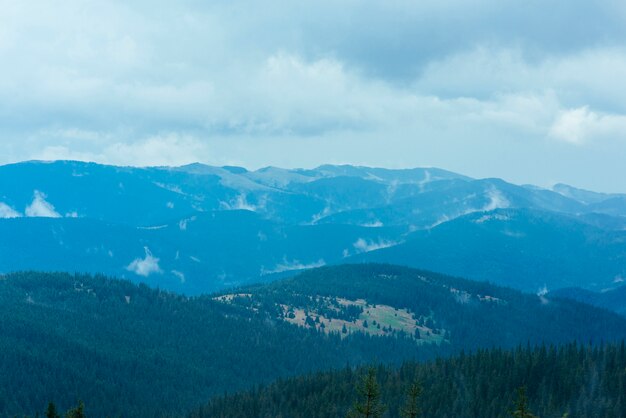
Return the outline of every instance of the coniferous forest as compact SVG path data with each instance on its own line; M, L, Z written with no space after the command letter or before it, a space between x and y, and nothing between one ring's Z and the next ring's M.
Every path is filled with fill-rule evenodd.
M626 416L626 347L622 343L615 345L592 346L573 344L554 346L520 347L511 350L491 349L423 363L407 363L398 368L379 366L374 369L362 368L320 373L283 380L254 390L218 398L190 414L189 418L238 418L251 417L266 418L281 417L300 418L371 417L379 416L393 418L412 416L428 418L479 418L520 417L561 418L616 418ZM372 370L377 388L367 378ZM527 400L520 406L520 388ZM370 403L369 416L364 412L368 399Z
M0 416L35 415L53 400L58 410L70 410L82 399L86 416L181 416L216 397L270 384L277 379L296 378L262 390L217 400L201 411L206 416L257 416L257 409L267 416L290 415L310 406L323 416L342 415L355 397L352 389L361 372L352 368L379 363L378 376L387 413L394 417L406 387L416 376L423 386L423 410L434 416L458 416L459 410L475 411L465 416L498 416L518 386L528 385L528 397L537 413L547 416L562 411L581 412L583 406L602 404L607 417L619 399L624 351L614 345L590 350L586 346L530 351L482 351L474 355L456 356L491 347L512 348L520 345L566 344L574 340L581 344L621 343L626 337L626 319L608 311L564 300L548 299L490 285L402 267L371 264L320 268L290 279L199 297L186 297L118 280L85 275L26 273L4 275L0 281L0 371ZM424 366L406 365L397 372L394 368L407 361L432 361L451 357ZM310 372L340 370L334 374L311 377Z

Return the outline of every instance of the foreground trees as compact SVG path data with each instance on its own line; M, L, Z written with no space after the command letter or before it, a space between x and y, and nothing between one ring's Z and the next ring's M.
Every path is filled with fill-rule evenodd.
M376 373L374 368L369 368L366 375L362 379L360 384L357 389L359 394L360 399L353 407L346 417L350 418L381 418L386 408L381 404L380 397L380 389L376 379Z
M424 418L487 418L520 417L561 418L566 413L573 417L626 418L626 344L587 346L570 344L563 346L520 347L513 350L491 349L425 363L407 363L400 367L377 366L375 376L380 396L378 401L386 406L385 418L419 417ZM334 372L319 373L278 381L271 385L229 396L214 398L210 403L191 414L191 418L218 417L246 418L248 411L255 411L257 417L326 418L345 417L353 408L355 400L362 405L366 399L356 388L363 387L363 378L368 376L368 369L345 368ZM416 381L421 383L421 387L411 388ZM526 387L522 394L517 390Z
M532 414L529 410L528 404L528 400L526 394L526 387L520 387L517 392L517 399L515 403L516 408L511 412L511 416L515 418L538 418Z

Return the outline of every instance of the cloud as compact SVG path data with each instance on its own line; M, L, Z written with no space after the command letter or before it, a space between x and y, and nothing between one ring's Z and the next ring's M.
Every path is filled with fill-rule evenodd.
M199 140L188 135L175 133L156 134L140 141L117 142L106 139L92 143L92 151L77 151L73 144L83 142L76 138L69 138L70 146L47 146L33 155L33 158L43 160L73 160L94 161L107 164L143 166L180 166L198 161L199 156L209 156L208 147ZM60 139L64 142L68 137L58 136L49 140L53 142Z
M537 296L538 296L542 304L544 304L544 305L549 303L549 301L546 297L549 293L549 291L546 285L542 286L537 292Z
M306 167L328 162L398 167L440 166L477 177L498 176L519 182L548 183L559 173L561 180L585 186L592 181L604 189L622 187L619 178L626 174L618 156L623 149L624 85L626 78L626 8L618 1L556 1L547 15L543 3L506 4L493 0L464 1L456 0L409 2L306 1L288 5L274 0L262 5L246 0L223 2L149 2L99 2L86 9L80 0L67 0L61 5L44 5L26 0L5 6L0 17L0 60L12 64L0 67L0 140L4 146L0 163L31 159L77 159L125 165L178 165L198 161L221 165ZM565 36L562 28L577 25L582 20L589 23ZM535 160L537 169L529 172L524 161ZM595 153L587 148L602 140Z
M227 210L243 210L255 212L260 208L257 206L248 202L246 195L240 194L234 199L229 202L221 202L221 207Z
M54 206L46 200L47 196L43 193L35 189L34 196L32 203L25 209L25 215L28 217L37 217L58 218L63 217L56 211Z
M490 201L480 210L485 211L491 211L497 209L502 209L510 207L510 203L507 198L503 195L501 191L493 187L487 191L486 196Z
M359 238L353 245L354 249L359 253L368 252L390 247L394 246L398 244L398 242L388 240L384 239L380 239L376 241L363 239L364 238Z
M382 227L385 225L379 220L375 220L370 222L362 224L361 226L371 228L377 228Z
M566 110L561 112L556 119L550 129L550 136L557 139L570 143L579 145L589 140L605 137L616 139L617 138L626 138L626 115L620 115L600 114L590 110L588 106L584 106L579 108Z
M138 258L132 261L126 268L127 270L132 272L140 276L147 277L153 274L160 274L163 272L159 266L159 258L154 257L148 248L149 247L144 247L145 254L145 258Z
M2 219L17 218L23 216L18 212L16 211L8 205L6 203L0 202L0 219Z
M322 259L314 262L308 263L303 263L298 260L294 260L288 261L285 257L283 262L278 264L273 268L268 270L264 268L261 269L261 275L271 274L294 270L302 270L321 267L327 263Z

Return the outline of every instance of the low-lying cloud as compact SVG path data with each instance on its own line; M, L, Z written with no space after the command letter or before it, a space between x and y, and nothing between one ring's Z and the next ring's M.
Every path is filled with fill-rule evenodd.
M144 247L145 254L145 258L137 258L130 263L126 268L126 270L130 271L140 276L147 277L153 274L161 274L162 271L159 265L159 258L154 257L148 247Z
M373 251L398 245L398 242L385 239L372 240L360 238L354 243L353 242L353 247L357 253L361 253Z
M321 267L325 265L326 263L322 258L314 262L306 263L301 262L298 260L293 260L289 261L285 258L282 263L277 264L274 268L270 269L261 268L261 275L264 275L278 273L295 270L302 270Z
M21 214L5 203L1 202L0 203L0 219L4 219L17 218L22 216L22 214Z
M33 201L25 210L25 215L28 217L37 217L56 218L60 218L63 216L58 213L53 205L46 200L47 196L43 193L37 190L34 193Z

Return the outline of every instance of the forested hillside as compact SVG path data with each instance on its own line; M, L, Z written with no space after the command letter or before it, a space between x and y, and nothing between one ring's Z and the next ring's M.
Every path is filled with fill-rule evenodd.
M623 279L620 275L615 282L619 286L611 289L606 289L600 292L595 292L579 288L569 288L559 289L550 293L550 297L556 297L574 300L587 304L614 311L626 317L626 288L623 284Z
M623 344L594 347L571 344L559 347L549 346L523 347L508 351L493 349L424 364L408 363L399 368L381 366L376 369L377 382L380 386L380 402L386 407L384 417L399 418L401 410L410 399L407 393L416 381L422 388L421 396L416 399L420 417L437 418L499 418L509 416L516 407L518 388L525 387L530 411L539 418L618 418L626 416L626 350ZM362 401L357 390L366 369L346 369L283 380L255 390L217 399L190 414L190 418L268 418L279 417L302 418L329 418L344 417L354 403Z
M49 401L54 401L60 410L66 410L80 399L85 402L87 415L96 417L113 416L134 417L157 416L164 413L182 413L208 400L211 396L249 387L256 383L269 382L278 377L374 361L397 362L402 359L432 357L435 351L426 347L418 349L412 340L391 338L371 338L359 333L343 339L338 335L324 335L275 320L263 313L254 316L249 311L214 301L211 297L187 298L120 281L79 275L23 273L3 277L0 283L0 417L42 412Z
M407 236L405 242L398 245L354 256L349 261L382 262L412 266L464 277L476 280L488 280L493 283L526 291L536 292L545 287L550 290L574 286L592 289L602 289L616 285L615 281L626 275L626 232L622 229L610 231L588 223L579 217L564 216L550 212L525 209L500 209L489 212L473 213L442 223L431 229L417 231Z
M64 274L21 273L2 276L0 283L0 411L0 416L39 412L53 399L62 411L82 400L91 416L150 416L165 412L182 413L206 401L212 396L303 373L369 363L398 364L406 360L424 360L456 353L463 349L539 343L619 341L626 338L626 320L616 314L574 302L547 299L489 285L406 268L384 265L350 265L312 270L294 278L213 295L190 298L107 278Z
M525 294L515 290L492 285L410 268L380 264L364 264L324 267L307 271L296 277L258 286L245 287L226 294L231 296L227 304L273 313L276 317L308 327L324 329L320 324L328 325L328 319L338 317L333 305L332 298L339 299L341 306L355 305L359 311L351 322L363 325L367 319L367 332L373 333L371 319L391 314L396 323L388 334L395 334L412 329L406 323L411 320L420 330L420 337L428 336L424 326L443 338L443 346L450 345L455 349L463 349L495 346L510 347L522 342L539 342L600 341L607 338L618 340L626 336L623 317L576 302ZM385 307L393 308L390 313Z

